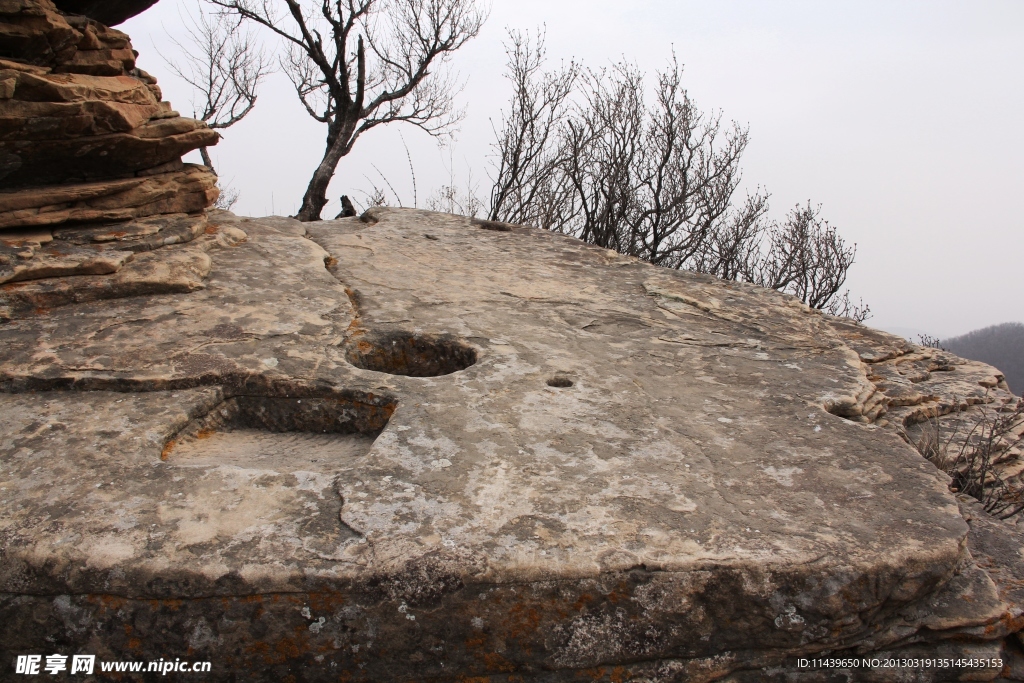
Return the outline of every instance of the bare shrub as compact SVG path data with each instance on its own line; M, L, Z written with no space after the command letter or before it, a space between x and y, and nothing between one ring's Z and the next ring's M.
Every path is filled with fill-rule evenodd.
M465 188L458 187L455 183L446 184L437 189L427 200L426 206L429 210L477 218L485 208L483 201L476 195L476 188L473 184L471 175Z
M218 180L218 184L219 194L217 199L214 204L215 209L230 210L239 199L240 193L237 189L231 186L227 185L222 181Z
M932 418L914 444L919 452L952 478L951 490L961 492L978 500L991 515L1004 519L1024 511L1024 486L1019 479L1008 481L1002 477L1000 466L1008 450L1019 438L1019 433L1024 416L1024 400L994 408L981 408L978 417L969 417L965 412L965 405L955 398L953 419Z
M490 194L489 220L536 225L547 230L562 224L569 218L560 214L560 209L567 204L565 179L560 175L556 135L567 114L568 99L579 76L579 68L574 62L553 72L542 71L546 56L543 31L533 46L527 34L511 30L505 48L509 63L505 76L514 89L508 113L503 113L500 131L496 130L495 155L497 159L495 177Z

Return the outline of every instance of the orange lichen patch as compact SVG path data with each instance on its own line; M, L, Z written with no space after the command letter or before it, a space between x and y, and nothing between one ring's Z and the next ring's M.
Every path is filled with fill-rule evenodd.
M263 655L264 659L266 659L270 652L270 648L268 644L262 641L258 641L251 644L247 650L252 654L256 654Z
M250 654L260 657L264 663L268 665L275 664L280 664L287 661L289 655L285 652L280 652L281 644L279 641L274 648L268 643L262 641L258 641L251 644L247 649Z
M290 638L283 638L276 643L274 650L285 658L296 658L308 651L309 647ZM300 633L306 629L299 627L295 630Z
M594 600L593 596L588 593L582 593L577 600L573 605L574 610L578 612L583 610L586 606L586 605Z
M161 452L160 456L161 460L167 460L177 441L173 439L169 439L165 444Z
M216 433L216 430L209 428L203 428L198 431L195 435L197 439L205 439L209 438Z
M985 626L984 631L988 637L995 638L1004 633L1016 633L1024 628L1024 615L1013 616L1012 612L1004 612L998 621Z
M343 289L350 302L353 313L353 318L348 327L347 332L352 336L359 336L365 334L365 330L362 327L360 320L360 315L358 297L354 290L347 286ZM329 260L334 257L328 257Z
M96 596L88 596L87 599L91 602L98 603L102 609L107 610L116 611L121 609L128 603L127 599L116 596L108 595L98 595Z
M208 235L212 235L217 233L220 226L215 224L211 224L205 228L204 233Z
M622 581L607 596L607 600L612 603L615 604L624 599L629 599L631 595L630 591L626 582Z
M508 632L511 637L518 638L530 635L536 632L541 622L541 613L536 609L531 607L527 608L520 604L517 604L510 609L508 617Z
M500 654L491 652L480 656L484 663L490 671L501 672L511 672L515 670L516 666Z
M600 667L591 669L581 670L576 673L577 678L587 678L594 681L607 681L610 683L624 683L630 678L627 671L624 667L618 666L610 669L606 667Z
M317 613L324 613L333 612L340 608L346 604L346 599L341 593L335 592L326 592L324 593L314 593L309 595L309 605L312 610Z

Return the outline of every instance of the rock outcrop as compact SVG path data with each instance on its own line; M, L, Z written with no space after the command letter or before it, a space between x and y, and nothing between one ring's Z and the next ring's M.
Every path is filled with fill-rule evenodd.
M203 245L190 249L164 249L169 245L181 245L202 235L206 227L205 209L217 198L216 177L208 167L182 163L182 155L196 148L217 143L218 135L201 122L180 116L164 101L154 78L138 68L128 36L89 17L62 13L50 0L9 0L0 3L0 320L30 311L69 303L164 292L191 291L200 287L210 264ZM101 3L118 16L144 9L145 2ZM79 8L77 3L64 3L60 8L93 11L101 2Z
M191 150L217 143L218 135L201 122L179 116L162 98L155 79L135 66L136 55L126 35L85 16L64 15L48 0L9 0L0 6L0 228L121 221L160 214L201 212L217 198L216 178L208 168L182 164L181 156Z
M9 300L0 334L0 659L33 652L94 653L102 660L155 660L169 655L213 662L212 680L383 681L641 681L993 680L1021 676L1021 530L950 490L950 479L914 449L911 429L971 391L969 410L1009 404L997 371L826 316L774 291L659 268L549 232L418 211L379 209L363 217L307 224L284 218L242 219L216 211L200 231L183 218L166 237L198 235L152 252L132 248L162 238L142 221L128 234L24 232L21 250L67 244L69 262L51 265L92 273L24 282L14 270L6 287L89 278L109 281L119 253L154 254L196 255L196 288L86 302L45 292ZM798 662L821 657L874 657L890 666L821 670ZM74 248L113 243L108 261L74 262ZM945 664L914 664L921 657L945 658Z
M142 12L155 4L158 0L55 0L55 4L58 9L67 14L84 15L109 26L114 26Z

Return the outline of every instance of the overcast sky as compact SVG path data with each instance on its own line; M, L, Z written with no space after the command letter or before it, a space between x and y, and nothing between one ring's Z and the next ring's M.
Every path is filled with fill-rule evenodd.
M397 127L370 132L339 165L324 218L338 213L338 195L349 194L359 202L380 178L373 164L391 181L407 206L414 202L409 169L399 131L409 145L415 170L419 205L451 176L464 185L470 171L482 197L487 195L492 120L497 120L509 94L503 73L506 27L534 31L544 24L551 63L573 59L595 68L624 57L650 72L665 66L673 48L685 67L684 83L697 105L749 127L751 141L743 160L745 185L770 191L773 217L780 218L798 202L821 203L823 216L859 249L848 283L855 300L862 297L875 315L867 324L907 335L922 331L943 338L1001 322L1024 321L1024 219L1019 208L1024 192L1024 6L1020 0L928 1L870 0L648 0L494 0L482 35L462 50L453 63L466 84L459 100L467 112L456 142L443 150L417 129ZM225 139L210 152L222 178L242 193L234 212L253 216L295 213L311 173L323 155L325 130L302 110L288 81L278 73L268 81L251 116L225 132ZM190 115L191 90L172 75L157 50L170 58L177 50L167 35L181 35L182 16L196 6L195 0L161 0L157 6L122 25L140 52L139 65L156 76L175 109Z

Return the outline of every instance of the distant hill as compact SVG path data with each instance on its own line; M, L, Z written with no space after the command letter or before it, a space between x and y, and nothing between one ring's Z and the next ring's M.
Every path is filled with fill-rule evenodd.
M984 328L953 338L942 340L941 346L962 357L987 363L1001 370L1012 391L1019 396L1024 390L1024 323L1005 323Z

